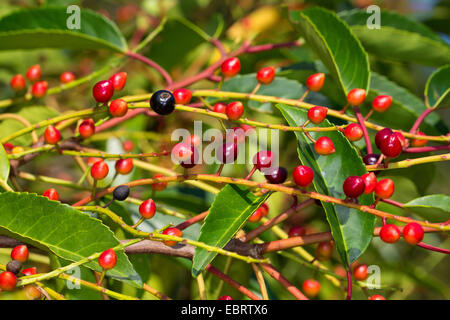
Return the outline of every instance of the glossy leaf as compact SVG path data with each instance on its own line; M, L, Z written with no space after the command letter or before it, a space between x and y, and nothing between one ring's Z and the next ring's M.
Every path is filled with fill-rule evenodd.
M312 8L300 11L290 11L290 17L291 21L296 30L305 38L308 45L311 46L335 79L345 96L352 88L361 88L367 91L369 86L370 74L368 57L359 41L353 34L348 26L332 12L318 7Z
M433 73L429 78L426 84L425 91L425 102L429 108L448 107L450 104L450 65L446 65Z
M369 29L367 25L369 17L374 13L367 13L363 10L353 10L339 13L339 17L351 26L351 30L360 40L368 52L381 57L394 60L407 61L434 66L439 66L450 63L450 47L426 26L409 18L393 12L381 11L380 16L380 29L375 28Z
M256 93L256 94L261 95L274 96L282 98L299 99L305 90L304 86L296 81L290 80L283 77L275 77L274 81L268 85L262 85ZM257 74L253 73L252 74L238 75L224 82L222 89L224 91L247 93L251 93L257 84L256 75ZM248 101L248 106L253 109L264 112L273 112L273 104L269 102L263 103L255 101Z
M450 219L450 196L442 194L438 194L434 195L430 195L418 198L408 202L403 206L409 209L416 213L422 217L431 221L436 222L441 222Z
M87 214L66 205L35 194L6 192L0 195L0 230L8 235L44 250L49 250L61 258L75 262L97 252L101 252L105 250L119 245L119 241L114 236L111 231L98 220L92 218ZM123 251L117 251L118 262L115 268L107 272L108 276L137 285L142 284L140 279ZM84 265L93 270L102 271L96 260Z
M124 38L115 24L104 16L88 9L81 9L79 13L79 23L77 19L77 11L73 11L68 7L50 7L22 9L5 16L0 19L0 50L51 48L78 49L76 50L89 49L93 50L106 49L124 53L128 49Z
M328 136L333 142L336 152L327 156L320 156L314 150L314 144L301 132L295 132L298 145L297 151L302 164L311 167L314 172L313 184L318 193L342 199L346 198L342 187L346 178L350 176L361 176L366 170L361 158L347 139L338 130L329 132L311 132L311 136L315 139L321 136ZM367 249L371 241L376 219L373 215L343 206L322 202L338 251L345 265L352 263ZM288 105L276 105L290 126L300 126L308 119L306 111ZM358 198L360 204L369 205L373 202L373 195L363 195ZM326 119L318 127L331 127L331 123Z
M270 193L266 193L264 196L258 197L254 196L247 187L230 184L224 187L217 195L213 203L201 229L198 241L202 242L209 245L223 248L242 227L254 211L269 197ZM213 260L217 253L208 251L197 247L193 258L192 273L195 277L199 275L209 263Z

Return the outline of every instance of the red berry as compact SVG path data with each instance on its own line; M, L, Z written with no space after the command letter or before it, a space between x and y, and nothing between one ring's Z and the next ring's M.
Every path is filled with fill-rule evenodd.
M225 296L227 295L223 296L222 296L217 299L219 300L232 300L234 299L230 296Z
M78 131L79 129L80 136L82 136L84 138L88 138L92 136L95 132L95 124L93 119L85 119L80 125Z
M117 262L117 257L116 252L112 249L107 249L99 256L98 261L99 265L105 270L109 270L114 268Z
M10 153L14 147L14 145L8 142L7 142L3 144L3 147L7 153Z
M223 75L228 77L232 77L239 73L241 66L240 60L236 57L226 59L222 64L221 67L221 71Z
M127 79L127 73L125 72L118 72L120 73L113 74L109 79L112 83L114 90L115 90L119 91L123 89L126 83Z
M376 111L380 112L384 112L388 110L392 103L392 97L388 95L378 95L372 102L372 108Z
M270 168L272 164L273 159L273 155L271 151L263 150L256 153L253 158L253 163L255 167L259 170L263 169L264 168Z
M411 146L414 147L422 147L426 145L428 141L427 140L419 139L413 139L411 142ZM422 132L417 132L417 135L421 135L424 136L426 135Z
M379 131L378 131L375 137L375 143L379 150L380 148L381 150L381 145L383 141L387 139L389 136L393 134L393 131L389 128L385 128Z
M227 105L223 103L219 103L221 102L217 103L213 106L213 110L214 112L226 114Z
M266 85L271 84L275 77L275 69L272 67L266 67L261 69L257 72L256 77L259 83L266 84Z
M375 295L371 295L373 296L369 297L369 300L387 300L382 296L377 294Z
M172 159L177 163L179 163L183 161L188 161L191 157L193 153L192 149L191 151L191 146L183 142L180 142L175 145L172 149L171 154L172 152Z
M380 151L387 157L393 158L397 157L401 154L402 150L402 145L401 141L396 134L392 134L382 141L380 147Z
M335 148L333 143L330 138L324 136L319 138L318 138L314 146L315 151L319 154L322 155L329 155L334 153L335 152Z
M128 174L132 171L133 167L133 159L129 158L125 158L127 159L120 159L116 161L115 166L115 170L120 174L124 175Z
M166 183L168 182L158 182L151 185L152 189L156 191L162 191L166 189L168 184ZM165 176L161 174L157 174L152 178L156 179L164 177Z
M167 235L173 236L182 237L182 231L178 229L173 227L174 228L168 228L163 231L162 234ZM169 240L164 240L163 243L168 246L174 246L178 243L177 241Z
M178 104L188 104L191 100L192 96L192 92L190 90L182 88L172 91L175 99L175 102Z
M19 245L15 247L14 247L12 251L11 252L11 258L14 260L16 260L22 263L24 263L27 261L29 254L29 253L28 249L26 245Z
M146 219L148 219L152 218L155 214L156 210L156 206L153 200L152 199L148 199L141 203L141 204L139 207L139 212L142 217Z
M321 123L326 117L328 109L328 108L320 106L316 106L311 108L310 108L307 113L308 118L312 123L317 124Z
M201 145L202 143L201 138L199 136L195 135L190 135L185 141L186 144L190 146L197 147Z
M43 196L46 197L51 200L58 201L59 199L59 195L56 189L52 188L51 188L44 191Z
M241 101L236 101L228 104L226 109L226 113L229 119L234 120L235 120L239 119L242 115L244 111L244 107Z
M333 251L333 247L334 247L332 242L326 241L328 242L323 242L319 243L317 247L316 246L315 256L317 260L321 261L325 261L329 260L331 256Z
M0 273L0 289L4 290L5 291L11 291L15 289L17 283L17 279L15 275L11 272L7 271Z
M36 267L32 267L24 269L21 272L23 275L28 276L37 274L37 270Z
M320 91L324 85L325 75L324 73L317 73L311 75L307 78L306 83L307 88L311 91Z
M343 190L346 196L350 198L358 198L365 190L365 185L364 181L361 177L357 176L351 176L345 179L343 186Z
M395 187L394 184L393 180L389 179L385 179L378 181L374 190L376 196L382 199L386 199L391 197L393 195Z
M276 184L280 184L285 182L288 174L286 169L283 167L277 167L272 169L267 172L265 172L265 177L269 183Z
M375 189L377 183L377 179L375 174L372 172L362 175L361 177L363 180L365 185L364 194L368 194L372 193Z
M38 81L41 77L41 69L40 65L34 65L30 67L29 68L26 72L26 78L32 82Z
M363 281L367 279L368 275L368 268L366 264L361 264L354 269L353 274L356 280L361 281Z
M356 141L360 140L363 136L363 131L360 125L356 124L357 123L352 123L345 127L344 132L345 136L351 141Z
M108 80L104 80L96 83L93 88L93 96L96 101L100 103L105 103L109 101L112 97L114 93L114 89L112 81Z
M269 211L269 206L265 203L263 203L259 208L261 211L262 217L268 216L267 215Z
M76 78L75 74L72 72L63 72L60 76L60 82L64 84L70 83L71 82L75 80Z
M394 243L398 241L401 235L400 229L395 225L391 224L386 224L381 227L379 235L381 240L387 243Z
M109 168L106 162L102 161L98 161L94 163L91 168L91 176L96 180L101 180L105 178L108 174L109 172Z
M357 106L361 105L364 101L366 97L366 92L364 89L356 88L354 89L353 89L348 93L347 98L348 103L353 106Z
M122 99L115 99L110 103L109 110L110 114L115 117L121 117L125 115L127 113L128 109L128 105L126 101Z
M255 223L259 221L262 217L262 212L259 207L258 209L256 209L248 219L248 221Z
M230 163L234 162L237 158L238 154L238 148L236 143L232 143L228 142L229 143L224 143L222 146L217 149L216 150L216 157L220 163Z
M292 227L291 227L288 233L289 237L300 237L305 235L306 233L306 228L302 226L294 226Z
M46 81L39 81L35 83L34 83L31 89L31 91L32 95L36 98L40 98L44 96L45 96L46 93L48 88L48 82Z
M300 186L301 187L306 187L310 185L313 180L314 176L314 172L313 171L310 167L302 165L300 165L295 168L293 172L293 179L296 185Z
M23 91L26 87L26 83L25 79L21 74L17 74L11 78L10 83L11 88L15 91Z
M131 152L134 148L134 143L132 141L128 140L127 140L123 142L122 146L124 150L124 151L129 152Z
M403 229L403 237L406 242L412 245L415 245L422 241L422 240L424 236L424 231L422 227L422 226L417 223L413 222L414 223L408 223Z
M47 144L51 144L53 145L57 144L60 140L61 139L61 135L58 129L51 125L48 125L44 133L44 139Z
M310 298L313 298L317 296L320 291L321 287L320 283L316 280L312 279L307 279L303 282L302 287L303 291L305 295L306 295Z

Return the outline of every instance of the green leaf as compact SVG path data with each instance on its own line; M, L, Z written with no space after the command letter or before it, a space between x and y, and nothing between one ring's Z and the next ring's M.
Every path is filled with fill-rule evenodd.
M6 183L7 179L8 180L10 169L10 164L8 159L7 154L2 144L0 144L0 180L1 180Z
M106 49L123 53L127 51L127 45L117 26L103 15L87 9L80 9L79 24L80 29L72 28L76 22L75 18L77 13L71 11L67 13L68 7L63 7L54 7L32 8L19 10L5 16L0 19L0 50L51 48L78 49L76 50L89 49L95 50L102 49Z
M240 230L251 215L270 195L270 192L260 197L254 196L248 188L244 186L229 184L224 187L217 195L203 224L199 236L198 241L213 246L222 248L228 243L238 230ZM193 258L192 273L194 277L198 276L204 269L214 258L218 254L215 252L210 252L204 249L197 247Z
M290 14L291 21L296 30L306 39L307 44L311 46L335 79L345 96L352 88L361 88L367 91L369 87L370 74L368 57L359 41L352 33L347 25L332 12L318 7L315 7L301 11L291 11Z
M374 122L384 126L395 128L410 129L419 115L426 109L424 102L404 88L389 80L385 77L372 71L371 80L371 89L364 105L369 111L371 107L371 101L378 95L386 94L393 97L393 102L389 110L383 113L374 112L371 118ZM430 113L425 119L421 126L421 130L433 135L446 134L448 131L446 125L441 121L439 116L435 113Z
M274 81L268 85L262 85L257 92L258 95L276 96L282 98L299 99L305 90L304 86L296 81L281 77L275 77ZM221 90L226 91L245 93L251 93L257 84L256 75L257 74L253 73L252 74L238 75L224 82ZM247 106L262 112L273 112L273 104L269 102L263 103L255 101L249 101Z
M39 122L59 115L59 113L53 109L47 107L41 106L25 106L20 109L16 114L28 120L31 124L35 124ZM23 123L13 119L6 119L0 123L0 136L3 137L7 136L26 127ZM19 145L26 146L30 145L32 142L30 134L28 134L20 137L16 138L9 142L15 145ZM37 135L40 136L45 131L45 127L36 130Z
M404 207L409 209L416 213L422 217L431 221L441 222L444 220L449 219L450 215L450 196L440 194L430 195L414 199L405 204Z
M302 163L312 168L314 172L314 186L318 193L338 198L344 199L345 195L342 188L345 179L350 176L361 176L366 170L361 158L347 139L338 131L330 131L325 134L321 132L310 132L311 136L315 139L321 136L327 136L332 140L336 150L332 155L320 156L314 150L314 145L302 132L295 132L298 144L298 155ZM367 248L371 241L376 219L374 215L354 209L329 203L322 202L338 251L344 263L348 265L357 259ZM288 105L276 105L289 125L298 127L308 119L306 111ZM369 205L373 203L373 195L363 195L358 198L360 204ZM326 119L318 127L331 127L331 123Z
M381 25L380 29L368 29L367 22L371 14L356 9L340 13L339 17L345 21L350 25L353 32L360 40L368 52L380 57L394 60L407 61L434 66L439 66L450 63L450 47L427 27L409 18L396 13L385 11L381 11L380 21Z
M0 195L0 231L24 242L45 250L49 250L61 258L75 262L87 257L93 253L100 252L119 245L119 241L115 238L112 232L98 220L91 217L87 214L66 205L35 194L6 192ZM107 275L130 284L140 286L141 280L123 251L117 251L117 264L114 269L108 270ZM96 260L84 265L96 271L102 271Z
M446 65L433 73L429 78L426 84L425 91L425 102L429 108L448 107L450 104L450 65Z

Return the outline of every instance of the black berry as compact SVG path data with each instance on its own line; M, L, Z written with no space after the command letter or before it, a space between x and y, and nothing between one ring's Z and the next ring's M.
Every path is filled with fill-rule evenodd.
M173 95L170 91L164 90L159 90L153 94L150 100L150 105L153 110L157 113L161 115L167 115L173 112L175 107L175 99Z
M11 260L6 266L6 270L13 273L14 274L18 274L22 268L22 263L19 261L15 260Z
M125 185L121 185L121 186L116 187L113 192L113 196L115 200L122 201L126 199L129 195L130 191L130 188L129 187Z
M278 168L271 169L269 173L265 174L265 177L268 181L269 182L273 184L280 184L286 181L287 175L287 170L283 167L276 167Z
M373 154L366 154L368 155L364 156L363 161L366 165L375 165L380 157L380 156L381 155L372 153Z

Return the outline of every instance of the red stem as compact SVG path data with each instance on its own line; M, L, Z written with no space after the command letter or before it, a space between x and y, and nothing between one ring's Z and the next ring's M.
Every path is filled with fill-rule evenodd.
M173 82L171 77L167 71L162 67L154 61L146 57L134 52L128 51L125 55L129 57L135 59L144 63L153 68L162 75L168 85L170 86Z
M226 56L227 54L226 50L221 41L215 38L211 38L210 41L210 42L216 46L219 51L221 55L222 56Z
M431 108L427 108L426 110L422 112L422 113L417 119L413 125L410 131L410 133L415 134L418 129L420 125L426 117L428 115L436 109Z
M261 300L260 298L253 293L248 289L236 281L232 279L211 265L206 266L206 270L216 276L236 289L248 297L253 300Z
M309 300L300 290L293 285L278 271L270 264L264 263L263 263L259 265L271 276L288 290L293 296L299 300Z
M407 148L402 152L409 153L416 153L431 152L443 150L450 150L450 145L442 145L440 146L419 147L411 148Z
M356 107L355 105L354 110L355 114L358 121L358 123L361 127L363 131L364 139L366 144L367 150L367 154L372 154L373 152L372 143L371 145L370 137L368 133L367 127L366 127L364 119L360 111L359 107Z
M352 296L352 275L351 266L348 266L347 277L347 295L346 300L351 300Z
M433 245L426 244L422 242L418 243L417 246L418 246L428 250L437 252L446 254L450 254L450 250L445 249L437 247L431 246Z

